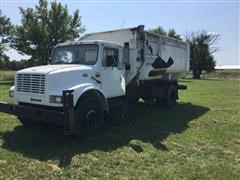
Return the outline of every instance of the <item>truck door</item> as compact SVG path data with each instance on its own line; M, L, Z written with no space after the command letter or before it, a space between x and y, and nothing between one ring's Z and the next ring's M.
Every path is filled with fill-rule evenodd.
M121 50L120 48L112 47L103 47L102 67L101 77L102 87L104 93L107 98L120 96L125 95L125 80L124 76L125 70L122 61L122 55Z

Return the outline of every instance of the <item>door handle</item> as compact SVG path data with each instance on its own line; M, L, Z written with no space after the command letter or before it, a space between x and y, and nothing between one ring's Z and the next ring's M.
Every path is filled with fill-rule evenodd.
M101 84L101 81L100 81L94 77L92 75L91 79L95 80L97 83Z

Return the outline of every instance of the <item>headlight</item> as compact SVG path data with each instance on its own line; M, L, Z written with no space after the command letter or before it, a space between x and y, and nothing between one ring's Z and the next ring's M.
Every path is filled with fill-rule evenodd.
M14 91L13 90L9 90L9 97L12 97L13 99L14 95Z
M52 103L62 103L62 96L57 96L51 95L49 98L49 102Z
M14 97L14 92L15 86L12 86L9 90L9 97L13 97L12 98Z

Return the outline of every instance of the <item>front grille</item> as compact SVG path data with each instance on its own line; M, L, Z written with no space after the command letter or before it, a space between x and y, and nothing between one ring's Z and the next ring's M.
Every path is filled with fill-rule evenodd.
M45 75L35 74L18 74L17 77L17 91L22 92L27 92L31 93L44 94L45 92Z

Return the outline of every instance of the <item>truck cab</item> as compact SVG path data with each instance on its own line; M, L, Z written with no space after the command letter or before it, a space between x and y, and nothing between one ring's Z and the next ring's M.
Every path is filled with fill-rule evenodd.
M50 64L45 66L39 66L25 69L17 72L15 80L15 86L10 89L15 93L11 93L16 101L20 103L25 103L38 104L46 106L53 106L62 107L62 90L74 90L73 96L74 104L75 105L81 96L89 90L93 90L104 96L105 99L125 95L125 71L122 54L123 48L118 44L101 41L81 41L76 43L66 43L57 45L53 52L51 59Z
M15 82L15 86L10 88L10 95L17 101L19 105L48 109L58 109L59 111L63 111L63 91L72 91L73 102L73 106L77 111L81 111L83 103L86 107L86 103L81 102L88 100L88 104L95 103L95 107L89 108L88 112L84 112L88 119L90 118L89 111L92 119L95 116L99 119L98 111L104 111L100 113L101 119L104 119L104 115L108 113L113 108L114 104L119 104L121 100L116 103L115 99L124 99L126 91L125 78L125 66L123 62L123 47L120 45L112 42L104 41L80 41L78 42L73 42L58 44L54 50L49 65L33 67L21 70L16 73ZM32 119L19 116L20 121L24 124L28 124Z

